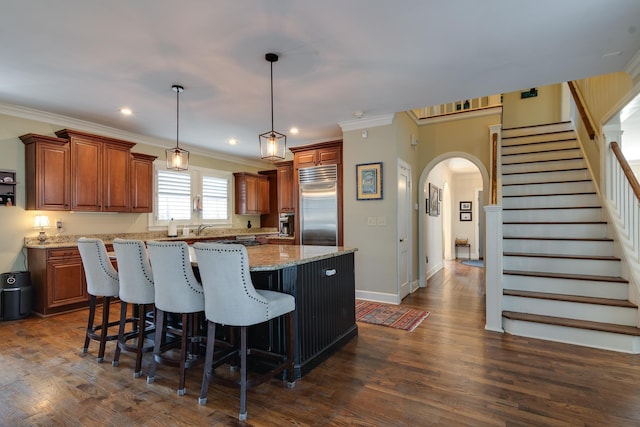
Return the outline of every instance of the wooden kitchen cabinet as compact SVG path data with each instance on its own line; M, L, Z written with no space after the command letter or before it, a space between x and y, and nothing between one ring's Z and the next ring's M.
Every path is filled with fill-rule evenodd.
M131 208L130 182L131 148L136 144L124 141L71 130L66 129L56 132L57 137L70 139L71 163L71 210L105 212L128 212Z
M268 193L269 213L265 214L261 214L260 221L260 227L271 227L275 228L279 227L278 202L278 185L277 181L278 177L277 170L260 171L259 174L267 177L269 186Z
M295 196L294 191L294 184L293 161L286 161L284 162L279 162L275 164L277 168L277 204L279 213L295 213L295 207L294 200Z
M25 209L32 210L70 210L70 149L68 140L61 138L32 134L27 134L20 137L25 146L25 174L26 188Z
M33 311L39 315L46 316L84 307L88 305L88 296L86 282L84 275L81 257L77 248L60 248L46 249L28 248L29 267L35 298Z
M235 193L235 213L240 215L263 214L267 214L270 212L269 201L269 180L267 176L251 173L242 172L238 173L234 173Z
M131 212L146 213L152 212L153 204L153 161L158 157L136 153L131 153Z
M342 141L335 141L329 142L304 146L292 147L290 149L294 154L294 168L296 169L331 164L341 164L342 145Z

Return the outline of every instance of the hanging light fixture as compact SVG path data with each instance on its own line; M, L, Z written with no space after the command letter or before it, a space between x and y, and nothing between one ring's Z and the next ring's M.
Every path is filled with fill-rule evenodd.
M267 160L273 161L285 159L286 143L286 135L278 132L274 131L273 106L273 63L278 61L278 55L274 53L267 53L264 58L270 63L271 71L271 131L259 135L261 158Z
M188 169L189 163L189 151L179 148L179 96L184 90L183 86L173 84L172 89L176 94L176 147L171 149L166 149L166 165L167 169L179 171Z

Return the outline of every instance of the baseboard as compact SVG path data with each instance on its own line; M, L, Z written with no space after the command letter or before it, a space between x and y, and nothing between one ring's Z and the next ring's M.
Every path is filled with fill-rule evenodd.
M397 294L393 294L377 292L356 290L356 299L366 300L368 301L384 303L391 304L399 304L399 298Z
M439 262L439 263L435 265L430 269L426 272L426 278L427 280L432 276L439 271L444 268L444 265L442 261Z

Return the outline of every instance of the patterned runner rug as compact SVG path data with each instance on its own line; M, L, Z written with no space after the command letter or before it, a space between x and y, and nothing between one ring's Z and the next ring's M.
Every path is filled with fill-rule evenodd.
M428 317L430 313L425 311L378 303L359 300L356 300L356 320L360 322L386 326L411 332L423 322Z

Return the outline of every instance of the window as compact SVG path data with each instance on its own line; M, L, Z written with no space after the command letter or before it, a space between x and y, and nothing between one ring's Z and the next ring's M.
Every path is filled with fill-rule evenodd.
M155 170L155 189L154 210L149 219L149 226L165 227L171 219L180 224L187 224L191 225L208 224L231 225L231 202L229 196L231 173L227 172L195 167L190 167L188 171L179 172L166 170L163 162L154 162Z

